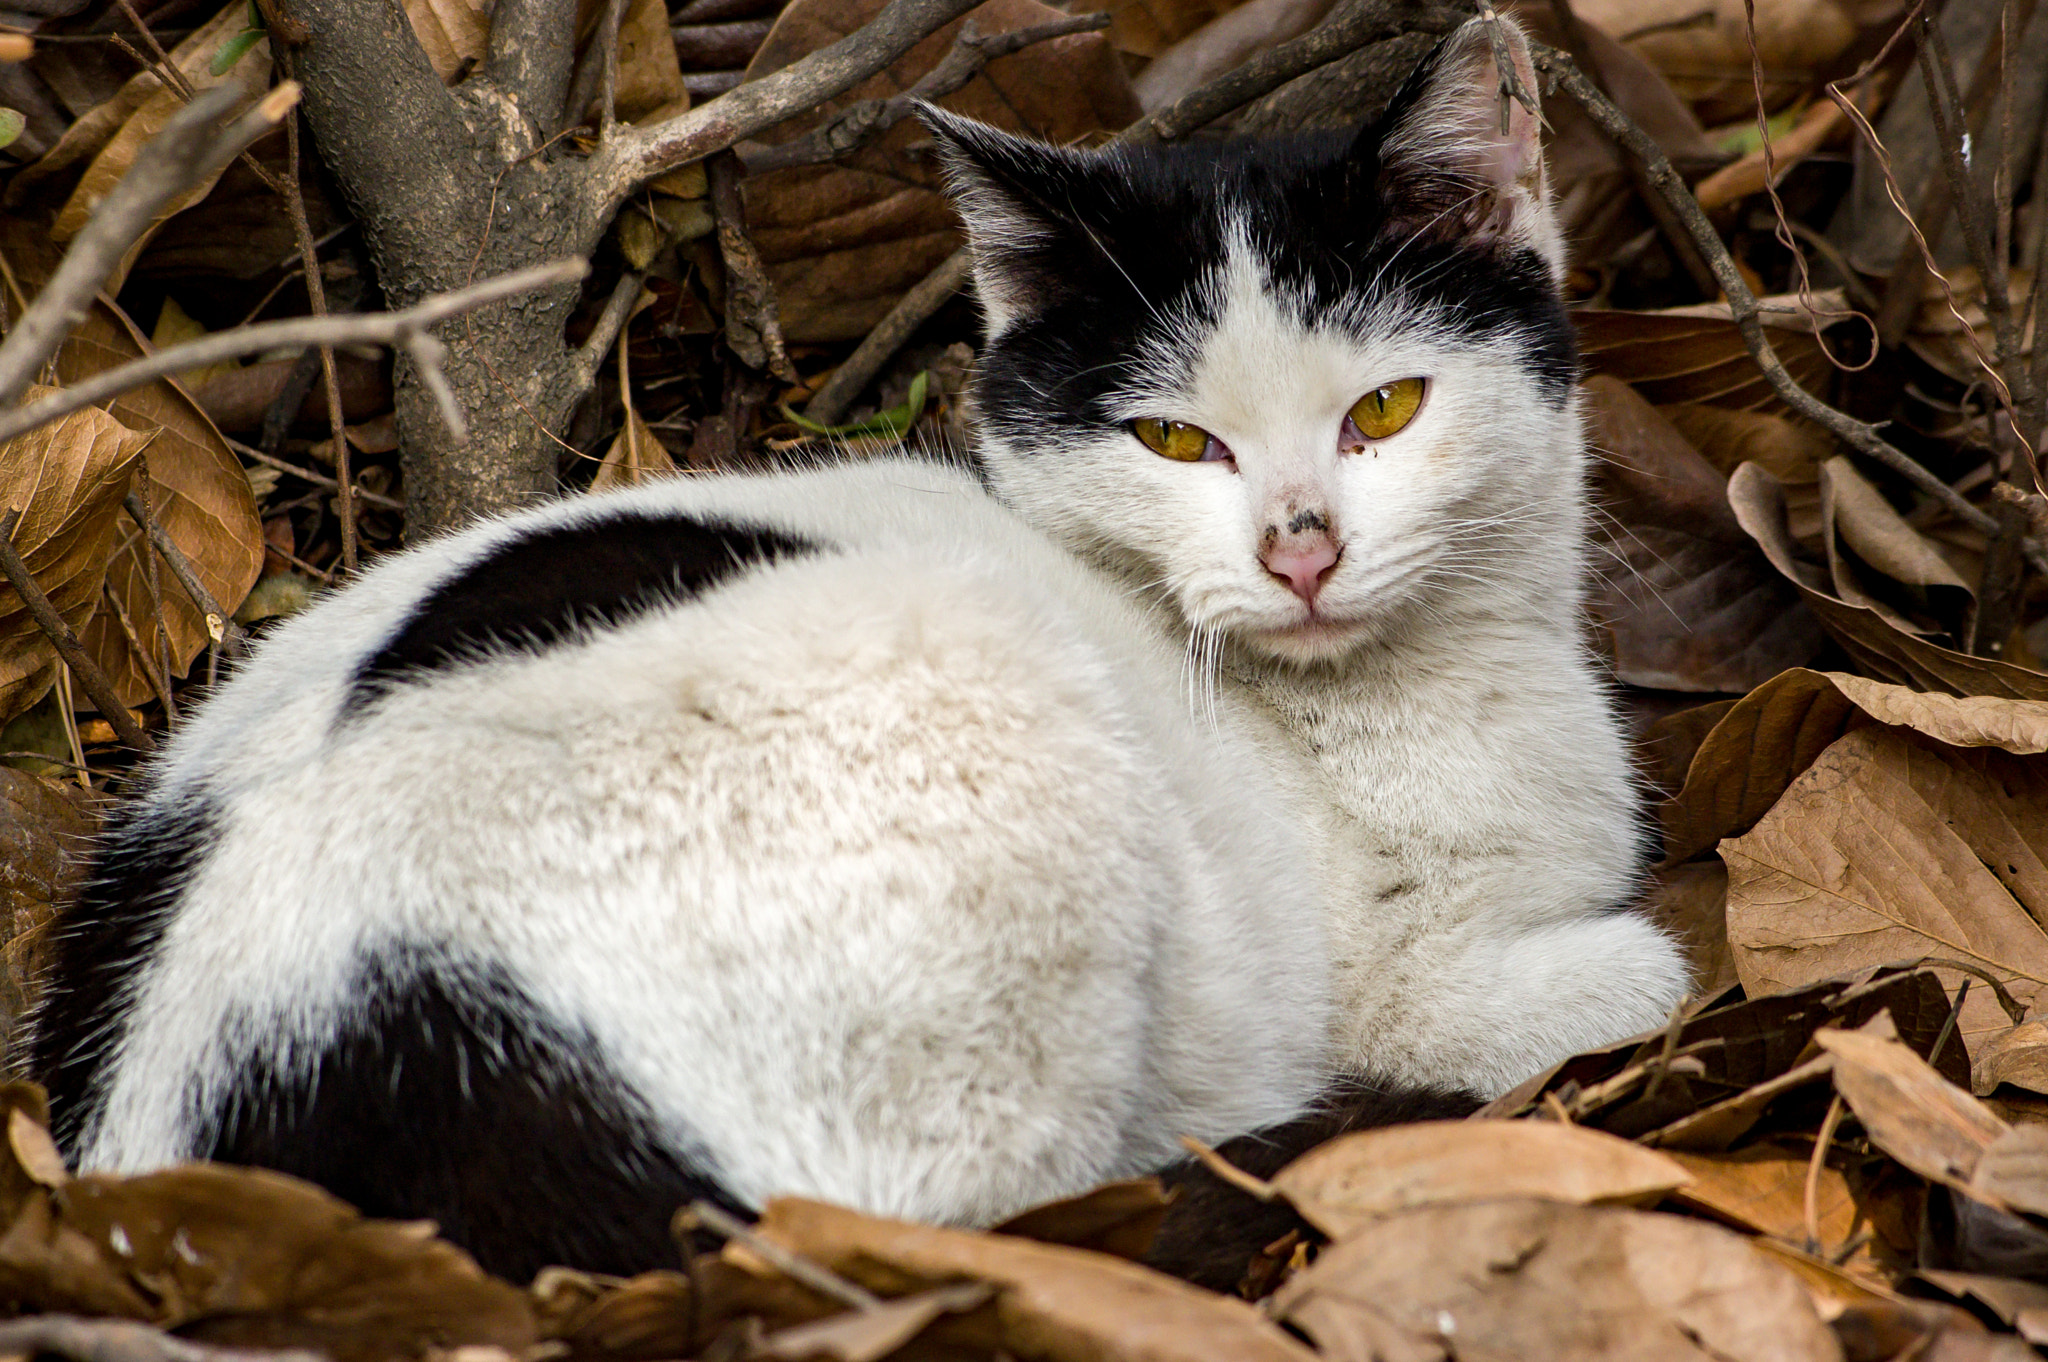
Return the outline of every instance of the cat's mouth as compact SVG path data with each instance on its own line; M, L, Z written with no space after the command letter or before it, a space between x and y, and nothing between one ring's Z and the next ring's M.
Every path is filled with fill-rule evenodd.
M1348 651L1370 632L1370 625L1363 621L1342 619L1309 606L1303 617L1294 623L1257 627L1250 632L1258 647L1272 654L1301 662L1325 660Z

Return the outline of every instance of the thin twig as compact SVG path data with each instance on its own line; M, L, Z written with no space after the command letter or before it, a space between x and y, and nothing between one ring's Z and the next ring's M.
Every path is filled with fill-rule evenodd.
M1818 1207L1819 1182L1825 1159L1845 1110L1844 1098L1837 1092L1832 1100L1815 1141L1803 1188L1803 1211L1808 1253L1821 1256L1825 1246L1820 1230Z
M14 402L30 384L39 369L84 319L93 299L117 263L170 200L211 176L286 115L299 99L299 86L286 82L223 128L219 126L243 96L239 89L224 86L205 92L171 119L97 209L31 307L0 344L0 405Z
M847 409L916 330L966 283L973 265L969 249L963 246L912 288L896 304L806 404L805 418L820 425L836 425Z
M178 712L169 683L149 657L148 651L111 581L102 581L102 595L144 675L146 681L164 709L167 729L176 726Z
M352 574L357 568L358 548L350 454L344 430L344 413L333 345L317 346L333 445L337 481L335 510L339 520L343 575ZM296 114L287 121L288 169L285 202L300 251L302 272L313 317L329 316L324 279L307 213L300 175L300 148L299 121Z
M209 637L217 644L226 643L231 652L239 650L244 640L244 633L233 621L230 614L202 583L190 561L149 510L139 492L131 491L124 500L124 507L146 534L151 545L177 579L190 600L203 616Z
M1098 10L1011 32L983 36L976 31L971 20L964 23L945 57L910 88L886 99L867 99L856 102L805 135L780 145L737 148L748 176L833 160L869 143L912 114L918 102L936 100L965 86L993 61L1044 41L1108 27L1110 14Z
M276 349L295 349L324 344L336 347L353 344L403 345L431 386L439 378L438 396L447 386L439 365L444 350L425 328L500 299L541 288L577 281L588 272L587 262L572 258L510 272L461 289L431 297L412 307L396 313L339 314L323 318L295 318L209 335L124 364L26 407L0 415L0 443L76 410L98 403L166 375ZM445 394L443 418L449 418L453 393ZM460 431L460 413L457 407L451 427Z
M727 1239L735 1241L791 1279L819 1293L863 1312L882 1308L883 1300L856 1284L777 1245L711 1202L697 1199L683 1214L692 1221Z
M1878 435L1874 427L1853 418L1808 393L1786 370L1765 333L1757 300L1720 239L1662 150L1625 114L1593 88L1565 54L1532 43L1533 62L1585 110L1589 117L1609 134L1628 143L1650 165L1652 183L1678 213L1712 270L1729 304L1731 315L1756 363L1779 397L1799 415L1825 428L1844 443L1896 471L1968 525L1987 532L1996 527L1994 518L1961 496L1922 465Z
M1272 1202L1282 1195L1271 1183L1235 1166L1213 1148L1193 1136L1182 1135L1179 1142L1203 1168L1221 1181L1263 1202Z
M338 490L338 481L332 477L281 458L259 449L228 437L222 437L231 449L243 456L328 490ZM353 490L354 498L363 504L401 512L406 508L403 500L376 493L359 486Z
M37 624L124 743L138 752L152 752L155 744L120 703L110 680L83 648L76 635L35 582L13 542L13 533L22 515L18 508L10 508L0 518L0 571L21 598ZM0 1341L5 1339L6 1325L0 1325Z

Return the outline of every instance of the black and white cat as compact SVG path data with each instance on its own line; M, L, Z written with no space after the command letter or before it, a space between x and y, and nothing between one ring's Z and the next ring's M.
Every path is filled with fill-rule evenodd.
M670 1260L669 1213L694 1195L745 1208L795 1192L912 1218L975 1224L1175 1158L1181 1134L1213 1141L1299 1115L1333 1079L1491 1095L1573 1050L1660 1024L1687 984L1674 946L1635 913L1636 807L1618 723L1577 634L1585 513L1571 333L1556 290L1561 253L1530 115L1502 116L1488 36L1475 24L1449 38L1376 126L1355 137L1095 153L1053 149L931 113L971 235L989 334L977 387L980 474L899 458L765 476L688 479L557 503L416 548L280 628L170 747L106 838L95 880L65 921L29 1061L50 1087L60 1141L86 1168L130 1172L204 1156L307 1175L376 1214L433 1218L495 1270L632 1269Z

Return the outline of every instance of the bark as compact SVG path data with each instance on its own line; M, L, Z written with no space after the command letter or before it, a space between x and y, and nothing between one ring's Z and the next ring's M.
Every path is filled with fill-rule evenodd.
M578 162L530 154L553 115L527 116L521 100L558 109L569 66L568 41L548 44L541 0L518 6L520 39L493 43L494 70L451 91L433 75L396 0L298 0L293 9L310 36L295 55L313 134L358 218L389 307L396 310L472 281L547 259L591 253L609 216L577 180ZM407 492L407 533L414 539L544 498L556 488L557 429L579 393L575 355L564 343L563 327L578 294L572 283L507 300L435 328L450 352L446 375L471 427L462 443L447 433L408 359L398 363L396 406ZM559 78L538 69L552 60L563 68ZM573 5L556 1L552 8L573 14Z

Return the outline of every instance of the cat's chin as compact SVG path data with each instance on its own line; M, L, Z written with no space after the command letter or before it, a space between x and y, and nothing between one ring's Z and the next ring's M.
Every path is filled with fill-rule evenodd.
M1376 631L1369 622L1336 620L1313 617L1292 625L1246 630L1240 637L1249 650L1278 660L1304 666L1337 660L1369 640Z

